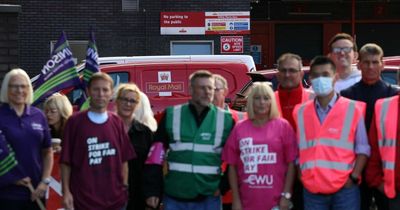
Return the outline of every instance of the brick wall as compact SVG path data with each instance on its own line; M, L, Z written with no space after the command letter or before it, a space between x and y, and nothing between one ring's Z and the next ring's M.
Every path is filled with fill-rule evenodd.
M160 36L159 21L160 23L159 15L161 11L249 11L250 5L249 0L193 0L189 1L185 0L140 0L140 11L136 12L122 12L121 5L121 0L94 0L90 1L72 0L60 0L56 1L44 0L20 0L22 7L22 12L20 15L19 37L20 55L20 64L22 68L26 69L31 76L36 75L49 57L51 40L56 40L62 30L66 31L68 40L87 40L89 27L93 26L96 33L96 40L100 56L139 55L168 55L170 51L170 40L179 40L183 39L200 40L214 40L215 47L214 52L219 54L219 36ZM245 53L249 52L250 37L246 35L245 40Z
M10 6L0 5L0 82L4 77L4 76L9 70L18 66L18 11L18 7Z

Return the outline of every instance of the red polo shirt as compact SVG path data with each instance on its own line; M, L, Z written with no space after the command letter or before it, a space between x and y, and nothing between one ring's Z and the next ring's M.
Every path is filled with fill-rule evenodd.
M296 88L292 89L289 90L281 88L281 86L278 87L278 92L282 113L282 117L286 119L291 125L294 130L296 127L295 122L292 115L294 108L296 105L301 103L302 101L302 97L303 89L302 85L300 85Z

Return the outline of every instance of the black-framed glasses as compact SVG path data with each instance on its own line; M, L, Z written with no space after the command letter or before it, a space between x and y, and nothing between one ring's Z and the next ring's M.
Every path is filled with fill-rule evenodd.
M278 68L278 71L281 73L288 73L293 74L298 72L301 71L301 70L293 68Z
M342 53L340 52L349 53L353 50L353 47L333 47L332 50L333 53Z
M125 97L118 97L117 99L127 104L130 103L132 104L136 104L138 101L134 99L130 99Z

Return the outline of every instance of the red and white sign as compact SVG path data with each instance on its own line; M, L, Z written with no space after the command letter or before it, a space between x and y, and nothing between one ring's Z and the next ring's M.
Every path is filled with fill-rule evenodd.
M206 32L205 30L206 35L210 34L250 34L250 12L206 12L205 14Z
M250 34L250 14L249 10L244 12L160 12L160 31L161 35L202 35L225 34Z
M221 36L220 42L221 44L221 53L243 53L243 36Z
M161 35L186 35L201 34L205 34L205 29L204 25L205 13L203 12L160 12L160 29Z

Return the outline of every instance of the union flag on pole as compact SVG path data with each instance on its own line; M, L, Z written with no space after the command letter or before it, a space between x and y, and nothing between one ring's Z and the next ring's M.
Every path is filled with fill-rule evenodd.
M66 36L64 32L62 32L61 36L55 45L50 58L43 67L41 71L40 75L33 85L34 90L33 105L35 105L41 102L49 96L58 91L71 87L75 86L79 86L81 82L78 74L76 70L74 60L73 62L72 52L69 46Z

